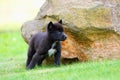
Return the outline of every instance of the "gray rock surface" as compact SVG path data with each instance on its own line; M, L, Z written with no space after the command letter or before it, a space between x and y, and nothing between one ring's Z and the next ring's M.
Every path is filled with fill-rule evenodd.
M120 22L119 24L120 18L120 7L119 0L88 0L84 1L80 0L46 0L46 1L42 7L41 6L40 10L34 20L24 23L21 29L21 32L24 39L28 44L29 41L31 36L39 32L44 31L46 27L50 20L51 21L56 22L61 19L63 20L63 25L65 28L65 32L67 33L68 37L68 39L64 42L62 44L63 48L62 49L62 59L69 59L67 60L78 59L79 61L94 60L114 59L120 59L120 35L119 37L120 29ZM113 3L114 1L114 5Z

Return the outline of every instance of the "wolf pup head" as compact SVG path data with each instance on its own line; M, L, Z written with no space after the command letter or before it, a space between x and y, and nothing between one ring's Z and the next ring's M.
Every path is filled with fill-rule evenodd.
M65 33L64 34L64 29L62 25L62 20L58 21L57 23L49 22L48 27L47 25L47 30L49 35L52 40L57 41L64 41L67 37Z

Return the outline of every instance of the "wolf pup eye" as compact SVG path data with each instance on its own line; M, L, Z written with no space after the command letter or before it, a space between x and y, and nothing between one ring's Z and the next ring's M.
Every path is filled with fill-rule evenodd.
M61 34L60 30L59 32L58 30L57 34Z

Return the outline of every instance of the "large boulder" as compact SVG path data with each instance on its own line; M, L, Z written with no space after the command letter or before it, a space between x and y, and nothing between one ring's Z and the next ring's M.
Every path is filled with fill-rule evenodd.
M34 20L24 23L21 29L22 35L25 41L28 43L32 35L33 35L39 32L45 31L46 27L50 20L51 21L56 22L61 19L63 20L63 26L65 27L65 31L68 36L68 38L66 41L62 42L62 61L70 60L71 61L69 62L78 60L80 61L95 60L114 59L120 59L120 38L119 33L120 29L118 27L116 31L116 26L112 25L115 23L114 17L117 13L116 14L112 14L111 10L112 12L113 7L106 5L107 2L116 1L114 0L109 0L111 1L105 0L88 0L84 1L80 0L46 0L46 1L42 7L41 7L39 12L38 13L38 14ZM119 17L115 16L118 20L120 17L118 16ZM118 5L117 2L113 5Z

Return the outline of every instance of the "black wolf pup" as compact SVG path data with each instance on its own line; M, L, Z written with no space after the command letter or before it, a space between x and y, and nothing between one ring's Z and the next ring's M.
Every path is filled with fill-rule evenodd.
M64 30L62 24L62 20L60 20L60 21L56 23L50 22L49 23L47 26L47 30L46 32L42 32L32 36L31 40L30 40L27 59L26 65L26 69L30 69L34 68L36 64L41 65L43 60L49 55L50 55L52 54L48 54L52 51L53 48L54 56L54 64L58 66L60 65L61 49L61 45L60 41L64 41L67 37L65 33L64 34Z

